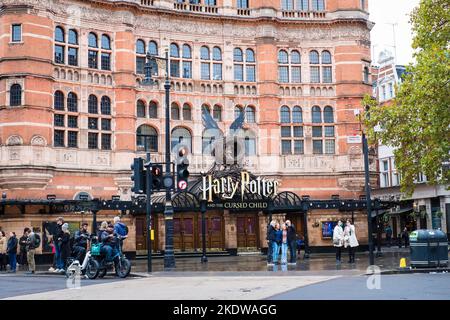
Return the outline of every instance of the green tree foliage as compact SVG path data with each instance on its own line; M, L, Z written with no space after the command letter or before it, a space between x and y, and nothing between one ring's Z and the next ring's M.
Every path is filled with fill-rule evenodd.
M377 141L395 148L394 154L397 169L401 175L401 190L409 195L415 190L414 180L420 172L425 174L430 184L439 183L448 185L450 181L450 171L448 167L450 148L450 12L450 0L421 0L419 5L412 13L410 22L414 33L413 43L415 63L408 66L407 71L402 83L398 86L396 99L389 105L379 106L369 97L364 98L363 103L371 106L370 115L366 121L369 139L373 142ZM382 132L373 130L377 125L381 126Z

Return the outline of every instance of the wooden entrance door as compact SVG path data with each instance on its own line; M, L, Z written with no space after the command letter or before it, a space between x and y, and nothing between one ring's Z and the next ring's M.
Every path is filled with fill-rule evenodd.
M173 219L174 233L174 239L173 237L174 245L174 249L184 251L194 250L196 248L195 243L195 236L194 232L195 228L195 219L193 214L176 214Z
M258 247L258 222L257 215L255 214L253 215L237 216L237 243L238 247Z
M214 213L207 213L206 217L206 247L209 249L224 249L224 244L223 219L222 215ZM202 249L202 217L200 213L198 216L198 224L197 222L198 230L198 247Z
M136 250L137 254L146 254L147 246L147 227L146 220L147 220L145 216L136 217L135 223L136 225ZM157 250L157 244L156 217L152 216L152 227L155 231L154 230L155 239L152 243L152 250L155 251Z

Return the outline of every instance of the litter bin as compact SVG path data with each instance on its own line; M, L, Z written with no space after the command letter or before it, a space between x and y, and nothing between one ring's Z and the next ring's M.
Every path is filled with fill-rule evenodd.
M410 261L411 267L439 267L448 265L448 244L447 235L440 230L416 230L411 233L409 237L410 239Z

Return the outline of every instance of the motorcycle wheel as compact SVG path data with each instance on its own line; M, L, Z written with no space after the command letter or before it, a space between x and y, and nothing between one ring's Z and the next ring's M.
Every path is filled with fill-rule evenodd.
M86 275L90 280L97 278L98 274L99 276L99 269L100 267L98 261L97 261L93 259L89 259L89 260L86 267Z
M107 273L107 269L105 268L101 270L100 271L98 277L101 278L105 277L105 276Z
M115 265L115 269L116 275L120 278L124 278L128 276L131 271L131 263L128 259L124 258L120 258L120 259Z

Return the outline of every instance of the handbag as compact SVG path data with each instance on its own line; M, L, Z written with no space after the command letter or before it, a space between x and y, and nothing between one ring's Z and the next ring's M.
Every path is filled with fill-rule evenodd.
M91 247L91 255L96 256L100 255L101 245L100 243L95 243L97 244L92 244Z

